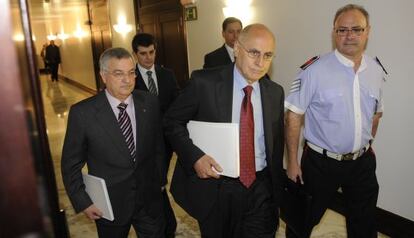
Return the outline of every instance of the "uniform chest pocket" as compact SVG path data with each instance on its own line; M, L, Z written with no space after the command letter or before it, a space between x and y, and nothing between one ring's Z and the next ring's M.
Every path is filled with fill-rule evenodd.
M348 108L346 98L344 92L338 89L328 89L319 92L317 100L315 100L314 106L318 111L320 115L326 119L334 120L343 118L346 114Z
M368 115L372 115L376 113L380 106L380 95L379 91L369 90L362 90L361 104L362 110L367 112Z

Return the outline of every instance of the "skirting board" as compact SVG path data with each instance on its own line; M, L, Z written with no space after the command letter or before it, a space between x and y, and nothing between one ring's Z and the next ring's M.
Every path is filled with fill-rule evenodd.
M59 79L60 78L64 80L68 83L76 87L77 87L82 90L92 94L94 95L97 94L97 90L92 89L78 82L61 75L59 75Z

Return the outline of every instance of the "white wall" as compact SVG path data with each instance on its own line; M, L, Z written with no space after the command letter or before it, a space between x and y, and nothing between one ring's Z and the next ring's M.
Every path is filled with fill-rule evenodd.
M414 33L412 8L414 10L414 1L406 0L389 1L385 0L357 0L353 2L362 5L370 12L372 29L367 53L372 56L378 56L389 73L389 77L385 85L385 110L374 145L377 157L377 173L380 186L380 192L378 206L384 209L414 221L414 175L412 171L414 167L414 159L411 153L411 140L414 135L414 128L411 123L414 119L413 105L414 101L414 81L411 77L410 71L414 66ZM337 9L350 2L342 0L317 0L309 1L293 0L289 1L277 0L253 0L251 6L253 17L252 22L258 22L266 24L276 36L277 42L276 57L272 65L272 79L282 85L287 93L299 66L311 57L331 50L331 38L332 20ZM220 46L223 41L221 37L221 24L224 18L222 8L226 5L226 0L198 0L197 4L198 16L198 21L187 22L189 65L190 71L202 67L204 54Z

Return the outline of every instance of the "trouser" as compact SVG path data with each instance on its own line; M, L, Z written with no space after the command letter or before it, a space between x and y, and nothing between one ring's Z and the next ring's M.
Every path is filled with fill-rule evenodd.
M256 179L252 185L248 188L244 187L238 179L221 176L220 181L220 185L217 200L210 213L203 221L198 221L200 226L201 236L204 238L246 238L248 237L274 238L278 225L279 218L278 213L278 208L274 201L272 194L272 187L269 172L265 169L264 171L256 173Z
M49 63L49 65L51 73L51 78L53 82L55 80L58 81L58 72L59 64L53 63Z
M177 225L176 219L172 208L170 203L166 189L165 188L162 195L163 197L164 215L166 223L165 233L165 237L168 238L174 238Z
M163 212L157 217L153 217L148 214L146 210L143 206L138 206L135 210L133 215L131 219L127 224L119 225L114 225L103 222L96 220L96 225L99 238L127 238L131 225L133 226L139 238L165 238L165 220Z
M376 168L376 156L371 148L358 159L349 161L338 161L317 152L305 146L302 158L301 165L304 184L306 191L312 195L311 218L311 228L319 223L327 208L330 204L339 187L342 187L342 192L345 202L345 213L348 238L366 238L377 237L375 222L375 212L379 188L375 172ZM286 238L297 237L287 226L286 234Z

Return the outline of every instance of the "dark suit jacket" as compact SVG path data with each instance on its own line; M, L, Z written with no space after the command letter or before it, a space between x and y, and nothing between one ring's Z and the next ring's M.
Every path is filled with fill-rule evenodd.
M60 51L58 46L54 45L48 45L46 48L46 53L45 58L47 63L50 64L60 64L61 62Z
M171 191L176 202L190 214L198 220L202 220L206 217L217 198L219 180L213 179L199 179L193 167L194 163L206 153L194 145L189 137L186 125L189 120L212 122L231 122L232 118L233 83L233 74L234 64L209 70L194 71L189 84L170 107L164 117L165 133L177 154L178 158L171 185ZM267 165L270 171L273 190L273 199L278 207L282 186L282 162L284 146L284 93L281 86L273 82L268 77L264 77L259 81L261 93Z
M68 124L63 148L61 165L63 181L68 195L76 212L82 211L91 205L92 201L86 192L82 178L81 169L87 163L88 173L105 179L115 218L113 224L125 224L131 217L137 204L144 205L150 215L155 217L162 211L161 198L161 180L165 180L165 177L161 178L160 171L163 164L164 152L163 143L159 143L162 136L158 99L145 91L134 91L133 98L135 107L137 148L135 164L132 160L123 135L121 131L115 115L103 90L97 95L82 101L72 106L69 113Z
M161 113L164 114L177 95L178 89L177 82L173 72L171 70L155 65L155 70L157 79L158 89L158 98L160 102L161 108ZM135 88L140 90L149 91L144 81L142 76L139 71L137 65L136 72L136 81Z
M209 53L204 56L204 63L203 68L210 68L220 66L227 65L232 63L231 59L226 49L224 43L223 46Z

